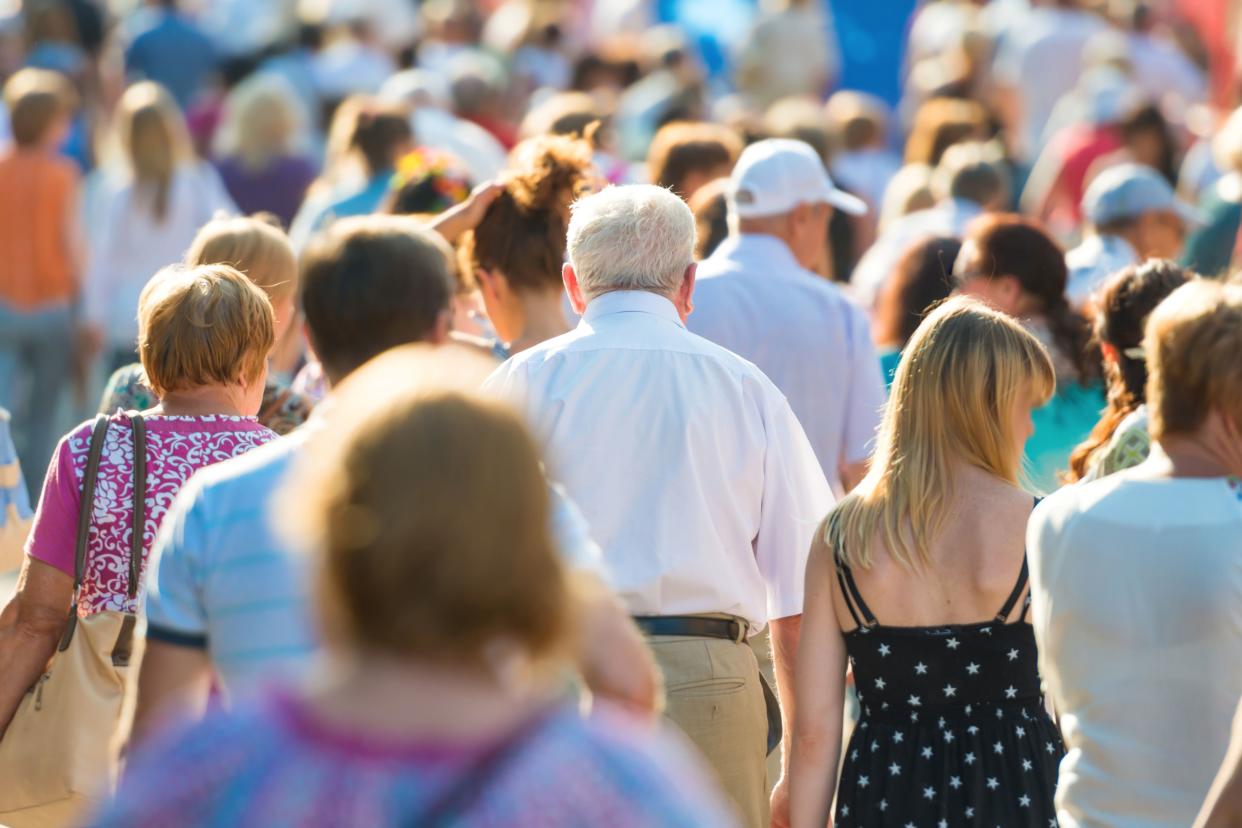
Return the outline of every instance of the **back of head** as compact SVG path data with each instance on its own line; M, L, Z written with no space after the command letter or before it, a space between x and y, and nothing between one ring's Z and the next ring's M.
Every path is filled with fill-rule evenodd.
M516 290L559 289L571 203L595 184L591 148L587 142L563 136L540 136L520 144L512 153L513 166L504 179L504 189L491 204L477 227L462 238L460 245L463 267L472 273L480 269L500 272Z
M44 142L57 119L68 116L76 102L76 94L71 83L60 73L47 70L28 68L16 72L4 85L4 102L8 110L13 141L19 147L34 147Z
M931 237L910 245L898 261L891 277L885 284L877 300L874 324L875 338L878 343L901 348L910 338L930 308L950 295L953 289L952 270L961 246L960 240L950 237Z
M260 169L272 161L295 151L307 117L300 107L295 91L281 75L260 71L240 83L227 95L215 141L215 153L222 157L236 157L252 169Z
M947 98L935 98L924 103L917 112L914 124L906 144L906 163L922 163L935 167L944 153L951 145L965 141L985 139L988 125L987 111L975 101Z
M1068 273L1063 251L1046 231L1033 222L1015 215L994 214L982 217L970 225L964 241L977 251L983 272L977 275L993 278L1008 276L1016 279L1021 290L1035 306L1034 310L1046 321L1056 349L1072 364L1078 380L1084 383L1096 376L1098 367L1088 350L1090 331L1086 320L1072 310L1065 295Z
M833 94L825 105L824 113L829 126L841 148L846 151L857 151L883 145L887 128L887 112L884 103L874 96L854 91L844 90Z
M576 91L555 94L532 108L522 120L519 133L524 139L546 134L585 137L589 125L606 120L607 113L597 100L589 93Z
M1191 435L1203 427L1210 414L1217 413L1231 420L1234 428L1242 429L1242 317L1242 284L1195 280L1176 290L1153 311L1148 322L1143 346L1148 362L1149 376L1147 398L1150 414L1149 431L1154 439L1161 440L1173 435Z
M321 439L312 439L301 467L282 496L288 529L317 553L320 605L329 642L345 649L409 661L478 668L488 666L488 647L503 639L533 658L555 654L567 634L567 580L551 539L548 496L537 450L516 414L499 403L481 398L473 389L491 367L490 361L469 352L412 345L387 353L361 368L340 386Z
M214 264L191 267L177 266L163 270L149 281L139 298L138 313L139 328L138 349L147 383L158 396L205 386L251 382L261 375L276 337L271 303L265 294L241 273L228 265Z
M400 108L376 105L364 106L357 115L349 146L358 152L365 164L369 175L377 175L393 168L399 155L412 142L413 136L408 114Z
M827 540L836 553L851 566L869 567L873 542L881 539L892 558L911 567L928 561L927 551L946 519L953 462L965 462L1015 484L1020 470L1022 444L1014 414L1020 405L1038 406L1051 397L1055 387L1053 367L1044 347L1014 319L968 297L953 297L927 315L905 347L878 434L876 448L867 477L828 517Z
M1121 422L1144 402L1148 377L1148 363L1143 344L1147 320L1156 307L1178 288L1195 278L1194 274L1167 260L1150 260L1144 264L1128 266L1112 276L1098 295L1094 329L1097 343L1113 352L1113 358L1103 361L1108 382L1108 406L1092 432L1072 453L1066 482L1073 482L1087 476L1094 453L1109 442Z
M1000 209L1009 197L1009 176L1004 164L1003 154L996 145L978 142L968 142L954 145L946 149L933 175L933 190L939 199L949 198L968 201L986 208Z
M139 190L150 194L153 214L161 221L166 214L172 178L178 166L189 161L192 156L186 125L176 102L164 88L153 82L143 81L128 87L118 105L118 127L120 140Z
M683 198L689 197L687 185L692 175L709 180L727 174L742 150L742 141L730 128L710 123L675 122L661 127L651 142L647 158L650 179L657 185L669 188Z
M276 225L257 217L232 217L212 220L201 228L186 253L185 262L188 266L211 264L227 264L241 272L266 293L273 302L292 296L297 292L298 272L296 256L286 235Z
M681 286L687 267L692 263L696 234L694 218L686 203L666 189L652 185L611 186L574 203L568 234L568 252L586 301L612 291L639 290L668 296Z
M782 99L772 104L764 114L762 128L767 137L796 139L810 145L825 163L829 162L834 153L833 137L829 129L821 104L814 98L797 96Z
M455 287L440 243L409 218L374 216L340 220L313 240L303 256L300 298L312 345L330 380L335 383L373 357L393 347L434 338L448 311Z
M890 179L885 189L878 224L878 231L882 233L902 217L911 213L934 206L936 202L932 189L933 169L924 164L906 164Z

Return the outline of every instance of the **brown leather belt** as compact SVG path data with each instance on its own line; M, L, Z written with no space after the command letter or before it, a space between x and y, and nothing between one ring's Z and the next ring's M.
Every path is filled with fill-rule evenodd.
M694 616L636 616L632 619L643 633L651 637L695 637L728 640L741 643L747 640L748 627L740 620ZM783 726L780 707L775 693L760 670L759 677L763 692L768 729L767 750L769 754L780 744L783 734Z

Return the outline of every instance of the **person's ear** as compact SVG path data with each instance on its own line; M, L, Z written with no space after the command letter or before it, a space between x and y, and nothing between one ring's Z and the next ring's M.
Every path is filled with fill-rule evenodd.
M580 316L584 313L587 305L576 273L571 263L563 263L562 272L563 282L572 307L575 313Z
M693 302L693 293L696 281L697 263L691 263L686 269L681 283L674 297L674 303L683 322L683 324L694 309Z
M1101 342L1100 345L1101 354L1105 362L1116 365L1119 361L1119 353L1115 345L1107 342Z
M1021 304L1023 292L1020 282L1016 277L1009 275L996 276L992 281L995 294L1001 305L1001 309L1012 315L1016 313Z
M508 286L506 278L500 273L481 268L476 271L476 279L481 293L491 302L496 302L502 298L502 294L507 293Z

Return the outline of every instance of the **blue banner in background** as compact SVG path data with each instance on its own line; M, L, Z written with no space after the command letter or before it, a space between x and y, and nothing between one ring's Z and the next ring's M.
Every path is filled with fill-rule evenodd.
M837 87L872 93L894 107L900 99L900 76L908 27L919 0L820 0L832 16L841 60L841 73ZM728 84L731 45L740 43L758 10L757 0L656 0L655 11L656 20L681 26L697 49L709 77Z
M838 87L868 92L895 106L900 98L900 74L904 61L904 50L909 24L919 0L826 0L833 16L842 58L842 73Z

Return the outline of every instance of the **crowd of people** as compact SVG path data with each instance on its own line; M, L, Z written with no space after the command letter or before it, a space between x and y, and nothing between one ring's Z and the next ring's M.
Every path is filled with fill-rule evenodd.
M853 43L828 2L273 0L27 0L0 28L0 570L20 570L0 616L0 825L354 825L867 826L1231 826L1242 820L1242 569L1242 8L1193 0L928 0L909 4L898 100L841 87Z

